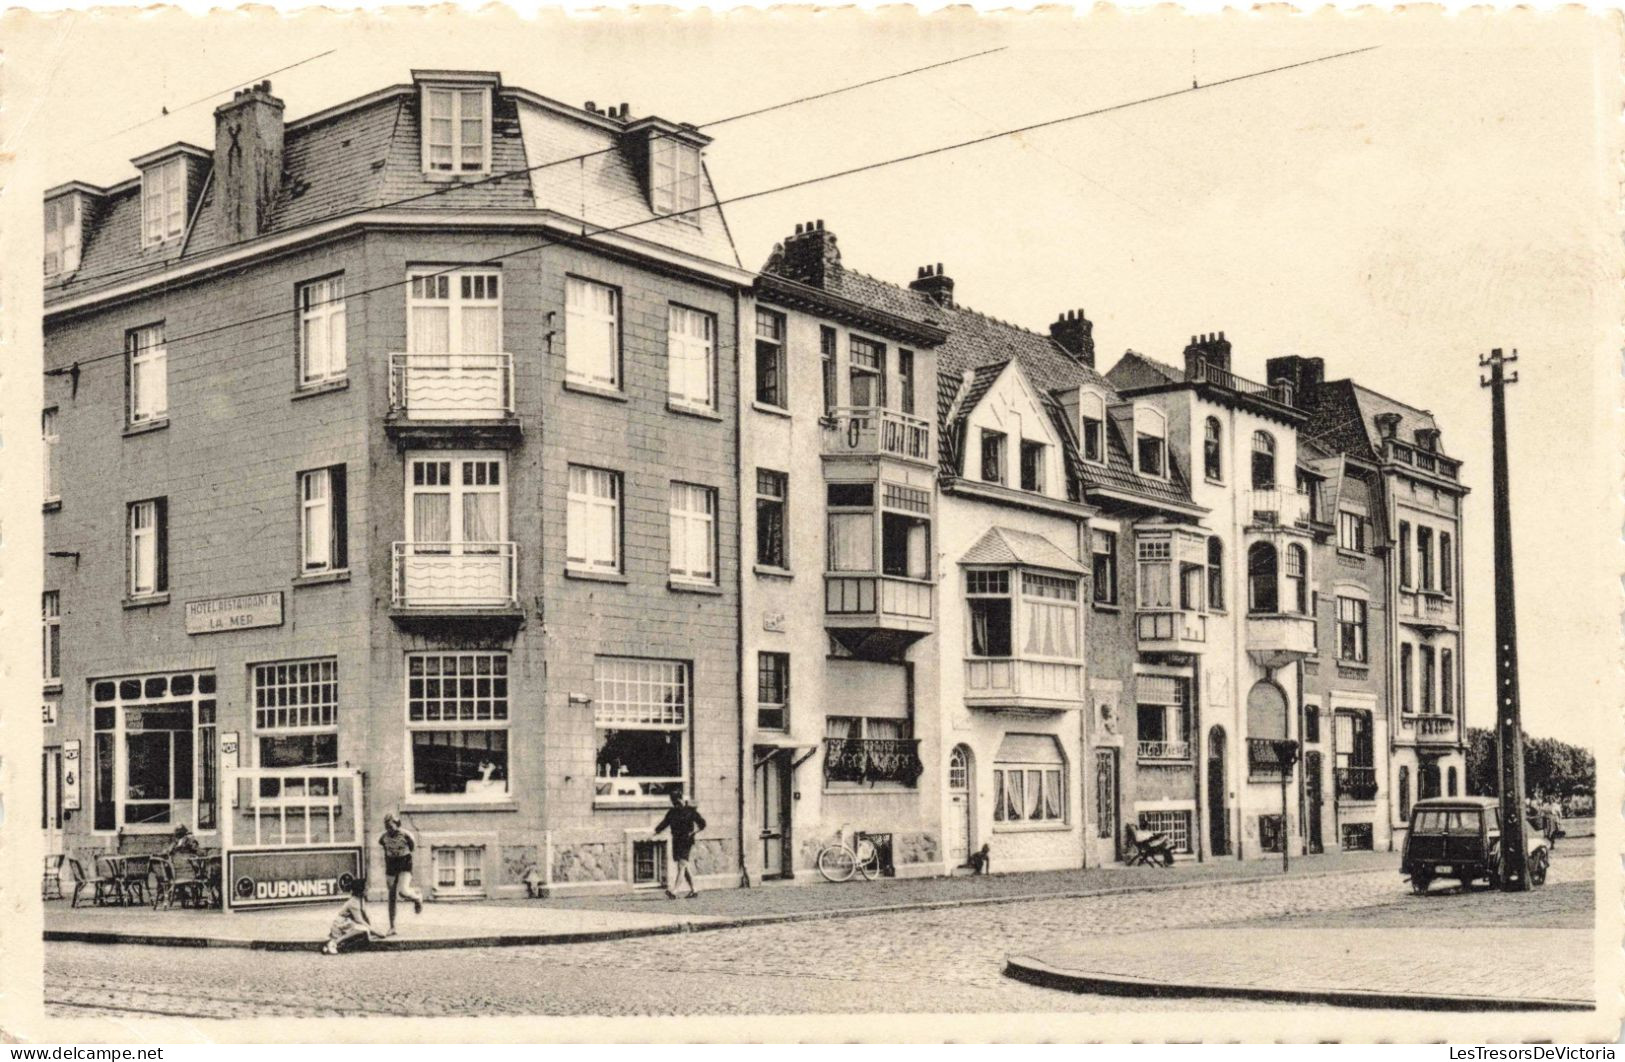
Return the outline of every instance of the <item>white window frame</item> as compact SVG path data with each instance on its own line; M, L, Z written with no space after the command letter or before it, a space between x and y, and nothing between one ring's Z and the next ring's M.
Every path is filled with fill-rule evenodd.
M492 91L487 86L425 85L422 89L421 103L422 171L428 175L447 177L484 175L490 172L492 144ZM480 156L477 165L470 165L465 158L465 149L474 146L468 142L466 124L480 122ZM441 99L450 103L446 117L434 116L436 101ZM470 100L478 101L479 115L473 118L464 118ZM447 122L446 139L436 139L435 122ZM435 161L436 151L444 149L447 160L443 165Z
M652 134L650 144L650 199L652 212L661 215L673 215L678 219L697 224L702 192L703 172L699 147L659 132Z
M496 354L504 350L501 272L491 268L447 269L421 267L408 270L407 299L407 348L409 353L420 355L444 355L448 357L460 354ZM446 308L447 314L447 346L445 352L422 349L426 338L413 324L414 310ZM490 309L495 307L496 333L494 349L470 349L464 324L464 314L471 309Z
M1133 459L1135 469L1140 474L1166 480L1169 476L1169 455L1167 439L1168 426L1166 417L1161 411L1146 405L1134 405L1133 412L1135 438ZM1143 463L1140 443L1142 439L1154 440L1157 444L1160 468L1149 471Z
M132 425L161 421L167 417L167 354L164 325L159 323L129 330L126 334L126 356L128 376L127 422Z
M299 284L296 293L299 318L299 382L301 386L312 386L345 378L347 371L346 309L343 274L339 274Z
M621 292L616 287L586 278L572 275L566 278L565 347L567 380L584 386L620 391L622 381L620 328ZM588 349L585 340L589 330L605 329L608 337L607 350ZM598 305L598 295L607 296L608 311ZM583 363L590 355L596 364ZM607 354L607 367L602 361Z
M480 897L486 895L484 868L484 845L436 845L431 848L431 859L433 866L433 894L437 899L443 897ZM451 883L445 881L446 871L450 871Z
M404 797L409 801L430 803L511 802L514 798L512 722L514 698L512 684L514 677L511 654L505 651L434 650L406 652L403 673L403 714L405 721ZM415 792L414 734L421 732L501 732L504 736L504 765L501 790L454 793ZM424 684L422 719L412 719L412 661L438 658L442 669L438 676L419 675ZM489 694L482 696L476 684L473 698L465 696L463 682L480 680L477 671L480 657L491 661ZM458 683L451 696L429 697L427 690L429 681ZM456 667L452 678L447 680L444 665L449 661ZM463 673L465 665L473 665L475 677L469 680ZM481 701L489 702L486 717L480 718ZM495 661L502 660L502 673L498 676ZM448 708L457 714L454 718L444 718ZM442 718L430 719L430 714L439 714ZM466 713L464 701L473 711ZM502 693L497 693L499 679Z
M178 156L143 169L141 177L142 225L142 247L155 246L179 237L184 233L186 222L186 166L184 158Z
M791 669L791 653L783 651L759 651L758 656L757 708L756 729L787 733L790 727ZM776 670L778 662L782 661L781 689L782 699L778 701L764 700L762 696L762 676L767 669L763 667L771 660ZM776 726L762 723L762 714L764 710L778 713L779 722Z
M1079 424L1080 454L1087 463L1104 466L1108 460L1105 428L1106 416L1105 399L1093 391L1081 391L1079 403ZM1089 456L1092 438L1094 443L1095 456Z
M337 523L337 487L330 467L301 471L299 475L300 530L300 568L302 573L309 574L342 570L338 560L338 542L346 530Z
M670 487L669 577L673 583L713 586L717 584L717 532L718 492L714 487L672 480Z
M641 785L678 785L686 796L692 793L693 755L691 722L693 695L692 666L688 661L598 655L594 661L595 694L594 707L594 754L604 746L603 732L633 730L662 731L681 735L682 747L679 753L681 772L678 776L604 775L595 770L595 804L664 804L670 797L641 792ZM677 701L650 696L662 692L679 691Z
M1346 552L1367 553L1370 535L1370 525L1368 516L1346 509L1339 510L1338 547Z
M69 194L47 201L44 205L44 273L47 278L74 273L80 265L81 228L79 198L77 194Z
M450 547L464 547L463 552L475 552L466 548L470 546L495 546L508 541L508 478L505 452L491 450L476 451L408 451L405 463L405 504L403 536L405 542L421 545L416 537L415 500L418 496L446 495L448 499L448 538L444 541ZM463 500L466 495L493 494L498 497L498 537L491 541L467 539L463 512ZM419 484L415 482L417 464L449 463L447 484ZM498 484L468 484L464 482L464 469L470 465L488 463L497 465Z
M61 628L60 591L50 590L42 593L42 650L43 656L42 663L43 683L48 686L61 686L60 662Z
M43 470L44 474L44 502L48 504L60 501L58 460L59 428L60 411L58 407L53 406L43 410L41 419L42 441L44 452Z
M995 760L993 764L993 820L996 830L1005 832L1025 829L1053 829L1064 826L1070 821L1070 806L1068 796L1068 765L1063 758L1062 764L1031 762L1016 760ZM1044 799L1053 783L1058 787L1059 815L1051 816L1045 813L1036 818L1028 817L1026 813L1031 794L1027 786L1036 781L1039 786L1040 811L1047 812L1047 803ZM1009 779L1012 774L1018 774L1022 780L1019 793L1023 806L1018 817L1008 817L1004 812Z
M128 576L127 590L131 598L151 597L163 593L165 588L158 585L160 563L159 508L158 499L149 499L131 503L127 505Z
M567 468L567 516L566 571L620 575L623 564L621 507L624 494L624 478L620 472L591 466L571 464ZM608 543L595 541L595 530L608 527Z
M221 814L231 811L220 807L224 795L216 760L207 759L210 744L218 757L218 737L212 733L209 744L204 741L204 731L215 731L219 717L218 700L222 693L215 687L213 670L162 672L90 680L92 731L81 773L86 785L89 822L95 834L110 837L117 833L169 834L176 823L184 823L202 834L216 832ZM129 754L127 716L130 709L162 706L184 707L190 718L192 738L192 797L133 799L129 796ZM107 734L112 740L112 785L113 828L96 829L94 815L98 799L96 738ZM127 822L127 808L131 804L169 804L172 812L161 821ZM200 804L208 803L211 795L215 806L215 824L205 827L199 823ZM148 682L162 678L168 690L162 698L152 699L145 694ZM171 684L179 677L191 678L192 693L175 695ZM94 719L98 710L110 710L114 726L107 728L94 727ZM115 693L110 700L96 700L93 693L104 683L111 683ZM124 696L125 683L137 683L135 696ZM173 779L174 741L171 737L169 752ZM206 792L206 782L213 781L213 790Z
M668 400L673 405L710 412L716 409L716 352L717 322L716 315L671 302L668 307Z
M264 767L263 740L290 737L333 735L336 756L340 706L339 672L337 658L327 657L258 662L249 665L249 695L256 762ZM284 782L272 792L266 792L262 781L262 798L284 794L288 786L304 783ZM340 762L307 764L319 767L338 767Z

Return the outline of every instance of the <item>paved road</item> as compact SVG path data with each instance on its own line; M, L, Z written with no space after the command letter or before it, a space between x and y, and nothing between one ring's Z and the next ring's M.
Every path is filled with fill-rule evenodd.
M1173 1003L1073 995L1015 983L1001 974L1005 954L1103 934L1252 922L1262 927L1288 919L1357 917L1419 902L1449 910L1452 899L1413 901L1393 867L1331 877L1203 884L1194 889L906 912L610 942L528 948L344 956L64 944L49 945L45 983L51 1011L64 1017L146 1011L201 1017L378 1014L591 1014L612 1015L864 1012L1114 1011L1128 1009L1236 1009L1234 1002L1182 1000ZM1500 894L1480 893L1453 901L1493 906ZM1568 865L1557 882L1571 880Z

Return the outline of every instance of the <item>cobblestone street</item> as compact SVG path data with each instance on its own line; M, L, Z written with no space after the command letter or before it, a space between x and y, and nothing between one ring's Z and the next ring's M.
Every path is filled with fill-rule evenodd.
M1461 925L1488 919L1524 926L1576 926L1590 911L1589 859L1572 848L1554 869L1552 886L1525 898L1485 892L1412 898L1394 868L1339 875L1205 884L1188 889L908 911L626 940L523 948L451 950L411 954L361 954L332 959L306 954L51 943L46 968L46 996L53 1013L64 1016L145 1012L203 1017L366 1014L714 1014L854 1012L1104 1011L1130 1009L1235 1009L1238 1004L1221 1000L1156 1001L1070 994L1018 983L1001 975L1006 954L1116 934L1181 927L1346 927L1355 947L1361 925Z

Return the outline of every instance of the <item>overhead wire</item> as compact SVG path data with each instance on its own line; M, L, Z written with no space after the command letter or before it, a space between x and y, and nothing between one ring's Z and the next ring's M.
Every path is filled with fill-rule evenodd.
M581 246L594 237L616 234L675 217L680 217L878 170L1048 128L1263 77L1372 51L1376 46L1339 52L1208 82L1204 85L1164 92L901 155L726 198L720 198L697 206L515 248L483 259L466 262L435 272L418 274L387 282L323 302L337 302L404 287L416 280L450 274L472 267L500 264L510 259L556 246ZM279 310L217 325L165 340L166 349L178 344L287 316L290 310ZM47 375L61 375L98 362L125 357L124 349L74 361L72 366L45 370Z

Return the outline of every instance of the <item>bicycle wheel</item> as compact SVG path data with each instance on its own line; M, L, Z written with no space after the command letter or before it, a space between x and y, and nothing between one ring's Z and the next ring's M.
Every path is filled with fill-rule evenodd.
M857 863L852 851L843 844L836 843L826 846L819 854L817 863L820 873L829 881L833 883L847 882L854 874Z
M855 857L856 870L861 873L865 880L871 880L878 875L878 853L873 843L865 839L858 842Z

